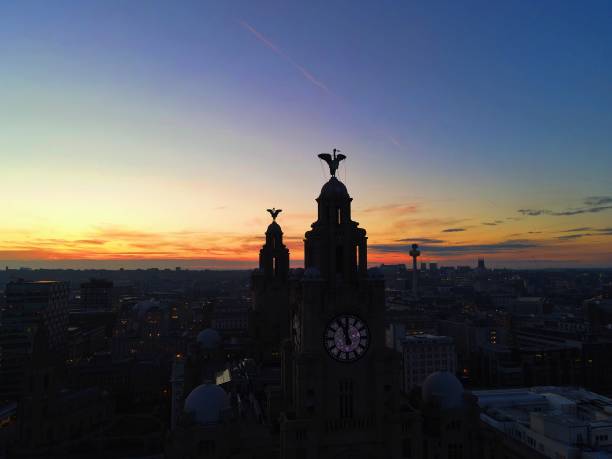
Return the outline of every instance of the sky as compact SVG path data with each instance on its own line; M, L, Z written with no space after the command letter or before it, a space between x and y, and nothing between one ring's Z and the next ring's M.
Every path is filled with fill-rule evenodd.
M353 198L353 216L369 233L369 263L409 263L408 250L413 241L421 245L421 261L450 265L474 265L479 257L495 268L612 267L612 3L608 1L374 1L97 1L24 1L0 3L0 262L9 266L245 268L255 265L272 206L284 209L279 218L295 267L303 260L302 236L316 218L316 198L328 175L316 154L338 148L348 157L338 172Z

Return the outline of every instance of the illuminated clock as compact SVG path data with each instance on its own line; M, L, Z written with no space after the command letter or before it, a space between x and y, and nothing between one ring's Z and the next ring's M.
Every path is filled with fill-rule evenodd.
M358 317L353 315L340 315L330 321L325 330L324 343L326 349L328 353L332 358L342 362L352 362L358 359L364 355L368 348L370 340L369 331L365 322Z

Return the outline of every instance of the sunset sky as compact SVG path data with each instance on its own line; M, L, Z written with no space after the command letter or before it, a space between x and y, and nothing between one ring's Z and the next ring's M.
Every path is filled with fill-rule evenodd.
M316 154L338 147L348 156L338 173L353 198L353 217L368 231L370 263L407 262L411 242L422 245L422 260L447 265L474 264L482 256L490 267L612 267L612 1L514 1L500 2L362 1L60 1L0 1L0 263L11 266L106 267L253 267L269 220L266 207L282 207L280 218L295 267L302 261L302 237L316 217L316 198L328 175Z

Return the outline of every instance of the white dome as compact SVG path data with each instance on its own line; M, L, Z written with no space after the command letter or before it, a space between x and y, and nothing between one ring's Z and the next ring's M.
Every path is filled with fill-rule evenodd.
M221 419L221 414L230 408L229 398L225 391L220 387L214 384L202 384L194 389L185 400L184 407L184 413L192 414L196 423L201 424L205 424L218 423Z
M205 350L213 350L219 348L221 337L217 331L211 328L208 328L201 331L198 335L196 340L199 345Z
M148 312L155 309L161 310L165 310L165 306L158 301L153 299L147 299L137 303L133 306L133 310L137 315L138 320L143 320Z
M447 409L459 407L462 403L464 390L460 381L452 373L445 371L441 371L433 373L427 377L422 386L422 397L424 402L430 404L436 404L443 409Z

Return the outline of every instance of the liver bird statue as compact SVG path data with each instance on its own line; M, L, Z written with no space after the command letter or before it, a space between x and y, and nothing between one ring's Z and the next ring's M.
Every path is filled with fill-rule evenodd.
M341 151L335 148L333 150L333 156L328 153L322 153L317 156L328 164L330 171L331 176L334 177L341 161L347 158L342 154L335 154Z
M282 209L277 209L273 207L274 208L268 209L267 208L267 212L269 212L273 219L274 222L279 213L282 212Z

